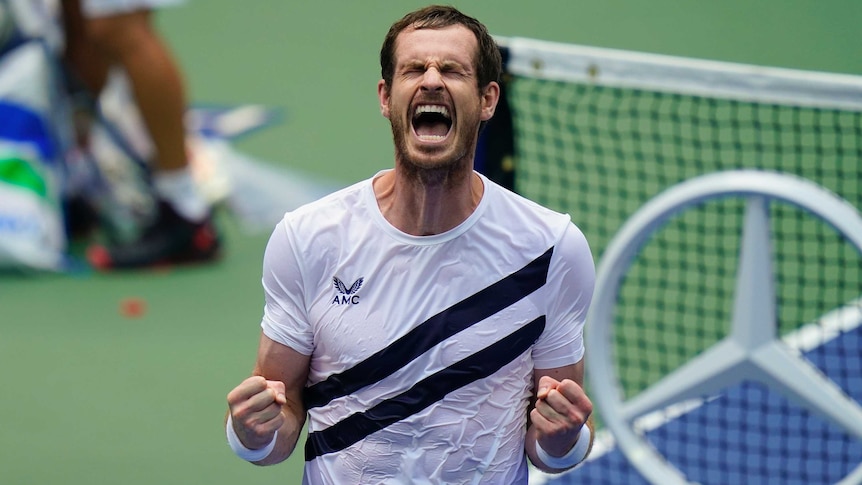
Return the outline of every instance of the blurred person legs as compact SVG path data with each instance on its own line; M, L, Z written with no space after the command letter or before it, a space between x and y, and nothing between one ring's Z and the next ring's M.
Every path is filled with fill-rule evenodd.
M189 168L184 120L186 107L185 88L182 74L167 45L156 31L152 19L152 6L169 2L153 0L63 0L63 13L66 32L66 61L72 73L95 99L107 83L110 67L121 67L129 80L134 100L155 150L151 181L158 203L158 214L135 240L106 246L94 245L88 252L88 258L93 265L102 269L142 267L156 264L213 260L218 256L220 243L209 205L196 186Z

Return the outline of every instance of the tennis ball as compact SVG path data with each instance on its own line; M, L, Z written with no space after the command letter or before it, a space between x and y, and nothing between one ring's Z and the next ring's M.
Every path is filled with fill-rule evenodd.
M122 316L129 318L138 318L142 316L146 313L146 303L143 299L135 297L131 297L121 300L119 309Z

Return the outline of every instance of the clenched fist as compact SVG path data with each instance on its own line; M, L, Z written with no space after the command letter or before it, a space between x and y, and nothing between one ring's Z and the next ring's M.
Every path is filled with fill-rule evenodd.
M270 381L261 376L252 376L242 382L227 395L227 399L234 430L244 446L250 449L259 449L264 447L272 441L275 433L285 422L285 417L282 411L282 407L286 402L284 382L276 381Z
M576 441L578 434L587 421L592 412L592 404L581 386L569 379L559 381L547 376L542 376L538 383L535 408L531 411L530 418L537 432L537 439L541 441L541 445L550 455L559 456L566 454Z

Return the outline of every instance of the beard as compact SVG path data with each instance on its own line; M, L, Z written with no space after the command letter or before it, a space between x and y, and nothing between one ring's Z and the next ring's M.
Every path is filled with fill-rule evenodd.
M455 137L453 146L443 149L439 153L433 154L411 153L407 139L412 130L411 126L404 123L401 118L392 118L390 122L392 131L396 159L399 163L403 173L408 179L413 180L424 186L440 186L451 180L451 176L463 170L463 164L469 162L472 168L472 154L476 147L476 138L465 139L458 133L449 134Z

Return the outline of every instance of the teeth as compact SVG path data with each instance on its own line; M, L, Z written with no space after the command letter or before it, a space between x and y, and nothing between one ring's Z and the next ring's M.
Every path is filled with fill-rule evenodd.
M437 113L442 115L448 118L449 114L448 110L445 106L435 105L421 105L416 107L416 114L431 113Z

